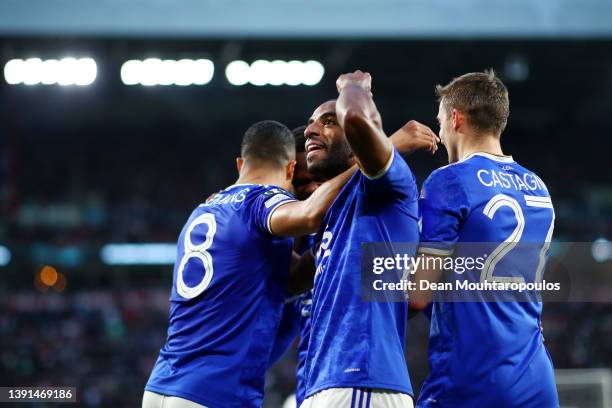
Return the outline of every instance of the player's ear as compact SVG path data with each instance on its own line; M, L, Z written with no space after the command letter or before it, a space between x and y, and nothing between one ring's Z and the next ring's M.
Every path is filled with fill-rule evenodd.
M295 170L296 160L292 160L287 164L286 171L286 179L290 181L293 179L294 172Z
M458 110L454 108L453 107L452 113L452 117L453 129L456 131L462 126L464 122L464 118L463 113Z
M244 159L241 157L237 157L236 159L237 169L240 174L240 172L244 164Z

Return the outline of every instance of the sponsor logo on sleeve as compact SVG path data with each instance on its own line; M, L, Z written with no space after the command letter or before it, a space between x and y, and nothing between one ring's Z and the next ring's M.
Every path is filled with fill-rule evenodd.
M290 199L290 197L284 194L278 194L268 199L264 204L266 208L269 208L278 203L284 200Z

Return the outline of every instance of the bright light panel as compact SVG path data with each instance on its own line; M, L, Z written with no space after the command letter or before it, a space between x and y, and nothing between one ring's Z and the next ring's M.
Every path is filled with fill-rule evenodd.
M7 83L13 85L22 84L31 86L40 84L47 85L54 85L69 86L73 85L80 86L86 86L92 84L95 80L97 76L97 63L91 58L82 58L78 59L69 57L58 60L56 59L42 60L39 58L30 58L25 60L19 59L14 59L7 62L4 67L4 76Z
M257 60L250 64L240 60L229 62L225 70L225 74L228 81L231 85L240 86L248 84L259 86L269 85L276 86L284 85L295 86L300 85L313 86L318 84L324 76L325 70L322 64L318 61L310 60L305 62L296 60L288 61L276 60L272 61L262 60Z
M175 261L177 248L175 243L128 243L120 244L117 243L113 244L108 244L103 246L100 252L100 257L103 262L108 265L160 265L173 264Z
M0 245L0 266L5 266L9 264L11 259L11 253L9 249L6 246Z
M163 60L156 58L150 58L143 60L131 60L127 61L122 65L120 73L122 82L126 85L159 86L165 86L174 85L178 86L205 85L211 81L214 75L214 66L213 62L207 59L201 59L193 60L189 59L173 60Z

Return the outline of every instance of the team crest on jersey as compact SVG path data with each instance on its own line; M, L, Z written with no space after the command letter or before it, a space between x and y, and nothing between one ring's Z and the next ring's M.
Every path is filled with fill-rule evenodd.
M263 193L262 195L265 196L272 196L275 194L284 192L284 191L278 188L275 188L268 190Z

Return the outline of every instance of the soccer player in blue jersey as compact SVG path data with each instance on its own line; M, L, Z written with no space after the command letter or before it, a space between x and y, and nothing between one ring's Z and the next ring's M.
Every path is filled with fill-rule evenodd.
M305 132L308 169L314 174L328 179L357 162L360 169L346 184L327 213L318 236L320 243L316 256L316 271L311 312L311 332L305 367L306 399L301 407L413 407L411 386L404 356L407 304L403 302L363 302L360 296L361 244L365 242L401 242L418 240L418 194L414 176L383 131L380 115L372 99L370 74L357 71L342 76L337 80L338 100L324 103L313 112ZM429 142L422 146L436 150L436 135L420 123L418 128L429 136Z
M459 274L450 271L450 282L465 281L494 284L540 282L554 225L554 210L548 190L540 177L503 153L500 142L509 114L508 90L493 71L461 75L445 86L438 86L440 137L448 152L450 164L433 172L423 185L420 203L422 226L419 251L427 256L423 265L435 265L436 257L452 255L456 259L481 255L478 248L491 250L486 261L472 273ZM466 297L460 302L445 298L433 303L429 350L430 373L422 388L417 407L530 407L539 408L559 406L551 359L545 347L540 327L542 304L537 298L506 299L502 303L477 291L477 296ZM421 286L420 282L441 279L441 267L429 266L416 271L416 290L409 292L411 307L421 309L430 301L433 292Z
M304 367L310 333L310 310L312 299L312 292L310 289L299 295L291 297L286 300L281 321L272 351L270 365L274 364L288 349L299 334L299 340L297 348L296 390L295 394L296 404L299 407L304 398L305 387L304 380ZM306 160L304 131L307 126L301 126L292 130L296 145L296 162L292 183L294 194L298 200L307 200L317 188L322 184L323 180L312 175L308 170ZM295 238L294 247L295 252L301 255L310 249L314 243L314 234Z
M286 303L277 337L275 341L270 365L274 363L289 347L299 333L299 340L297 348L296 393L295 391L296 404L299 407L305 398L306 388L305 369L310 333L310 316L312 304L312 290L308 289L305 293L292 298ZM292 183L296 197L301 200L306 200L324 181L324 177L316 177L308 171L305 150L305 132L306 126L301 126L292 131L296 139L296 164ZM410 121L392 135L389 139L396 148L402 153L408 154L419 148L426 147L435 152L437 144L437 137L431 130L415 121ZM295 239L294 248L298 254L302 254L308 250L315 244L313 234Z
M305 124L292 130L296 144L296 161L294 174L292 183L294 194L299 200L307 200L313 192L326 180L320 177L316 177L308 171L306 159L305 145L306 141L304 134L306 128ZM305 251L297 251L301 253Z
M177 259L174 267L168 335L145 389L142 408L164 407L169 408L192 407L224 408L231 407L260 407L263 399L264 381L285 298L293 241L283 237L304 235L316 231L326 210L350 175L350 171L323 184L306 201L296 201L288 191L294 171L295 143L293 135L284 125L273 121L264 121L251 126L246 132L242 141L241 156L237 161L239 180L194 209L178 238Z

